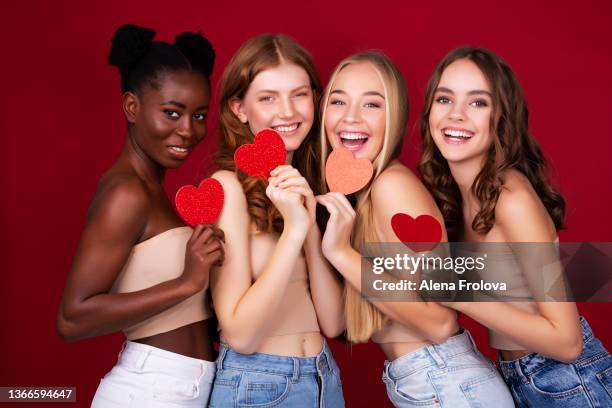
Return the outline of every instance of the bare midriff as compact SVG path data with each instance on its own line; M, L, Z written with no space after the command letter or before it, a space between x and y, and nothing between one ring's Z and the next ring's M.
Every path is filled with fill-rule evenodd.
M523 357L529 354L530 354L530 352L525 350L499 350L499 352L501 356L504 361L512 361Z
M163 333L144 338L132 340L132 341L148 345L179 354L190 357L210 361L214 361L216 357L213 347L213 334L216 330L216 325L211 324L215 319L209 319L197 322Z

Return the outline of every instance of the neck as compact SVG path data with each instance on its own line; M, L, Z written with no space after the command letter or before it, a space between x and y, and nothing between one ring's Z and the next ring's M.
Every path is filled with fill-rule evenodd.
M290 165L291 165L294 151L289 151L287 152L286 153L286 159L285 164Z
M461 194L464 207L473 208L479 206L478 201L471 190L475 180L482 168L482 160L475 158L474 159L467 161L453 163L449 162L448 164L452 175L459 188Z
M132 134L128 132L128 136L120 157L122 159L144 180L158 184L162 184L165 174L165 168L151 159L137 144Z

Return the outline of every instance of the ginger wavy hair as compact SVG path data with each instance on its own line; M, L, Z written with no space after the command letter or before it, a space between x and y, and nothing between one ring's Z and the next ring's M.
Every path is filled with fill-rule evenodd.
M484 163L471 188L473 193L480 203L480 208L471 225L473 230L483 235L490 231L495 221L495 208L504 184L504 175L506 170L515 169L525 175L532 185L548 212L558 230L564 228L565 201L561 194L550 185L547 176L547 165L540 146L528 131L528 110L522 88L510 66L493 52L482 48L463 47L455 49L445 56L437 66L427 85L424 108L420 120L421 139L423 152L418 168L427 187L432 193L444 217L449 240L458 240L463 231L462 201L459 189L450 171L448 164L434 143L429 124L429 116L435 93L444 70L456 60L467 59L475 63L487 79L492 92L492 113L490 123L490 129L493 139Z
M322 109L322 118L325 114L330 94L336 78L343 69L352 64L361 63L367 63L371 64L383 84L385 100L385 129L383 145L378 155L373 162L374 174L369 184L353 196L348 196L351 200L356 201L356 211L357 215L351 236L351 245L359 251L366 242L375 242L379 240L375 229L371 196L372 183L390 164L394 160L398 159L401 153L408 119L409 104L405 81L401 72L387 56L377 51L367 51L350 56L339 63L332 75L324 94ZM387 320L386 316L371 303L364 299L358 291L350 285L345 285L344 293L346 326L347 339L354 343L367 342L372 334L383 328ZM321 145L321 153L320 172L324 175L324 166L331 149L325 129L323 124L320 131ZM324 193L328 191L325 180L321 178L320 190ZM321 221L320 225L325 225L325 219Z
M250 39L242 45L229 62L221 77L219 130L220 134L219 149L214 161L219 169L235 172L242 185L246 197L249 215L260 232L282 232L283 224L282 216L264 193L268 184L266 180L251 177L237 169L233 158L235 150L243 144L252 143L254 136L247 123L242 123L231 110L230 103L236 99L243 99L251 83L258 74L267 69L278 66L284 62L294 64L304 69L308 75L313 93L313 103L316 110L322 91L322 85L312 58L308 52L290 37L283 35L264 34ZM316 154L318 150L318 115L316 115L310 132L293 155L292 165L306 178L315 193L319 178Z

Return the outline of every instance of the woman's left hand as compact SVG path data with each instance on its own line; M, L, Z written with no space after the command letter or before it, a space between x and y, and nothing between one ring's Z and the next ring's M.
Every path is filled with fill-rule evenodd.
M336 192L331 192L324 195L317 196L316 201L325 207L329 211L330 215L322 241L322 251L325 257L330 261L333 257L342 253L352 248L350 240L356 215L355 211L349 202L343 194Z

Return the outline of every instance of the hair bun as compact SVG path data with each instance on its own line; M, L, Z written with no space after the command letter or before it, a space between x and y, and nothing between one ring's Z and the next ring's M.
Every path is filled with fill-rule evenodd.
M196 33L190 32L185 32L178 35L175 39L174 45L181 51L190 62L193 67L203 72L209 77L212 72L215 59L215 53L211 43L206 38L202 36L200 32Z
M128 24L118 27L112 40L112 44L108 60L109 64L118 67L120 71L123 75L130 71L133 66L147 53L151 46L156 33L155 31L141 26Z

